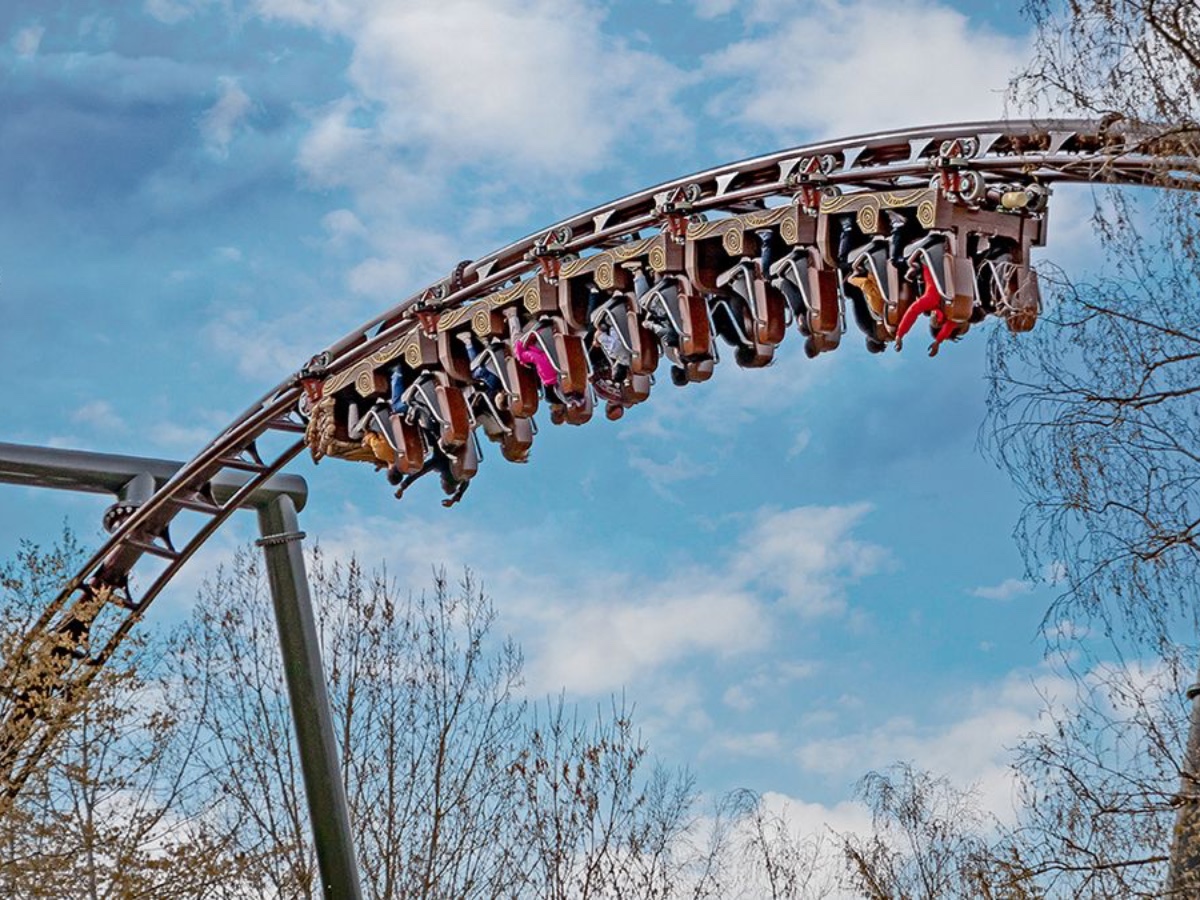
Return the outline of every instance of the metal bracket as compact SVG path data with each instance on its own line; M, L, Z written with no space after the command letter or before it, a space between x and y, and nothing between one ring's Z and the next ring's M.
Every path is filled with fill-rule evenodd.
M258 547L276 546L292 542L302 541L306 537L306 533L302 531L288 532L267 536L256 540L254 544Z

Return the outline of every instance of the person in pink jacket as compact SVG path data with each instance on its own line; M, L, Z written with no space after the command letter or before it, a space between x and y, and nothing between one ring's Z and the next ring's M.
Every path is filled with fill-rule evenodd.
M524 336L513 340L513 354L518 363L535 369L542 384L545 397L551 408L551 419L556 423L560 421L565 407L583 402L582 395L564 395L559 384L559 374L553 363L531 329Z
M532 330L513 342L513 353L518 363L535 369L544 387L549 388L558 384L558 373L549 357L536 338L535 334Z

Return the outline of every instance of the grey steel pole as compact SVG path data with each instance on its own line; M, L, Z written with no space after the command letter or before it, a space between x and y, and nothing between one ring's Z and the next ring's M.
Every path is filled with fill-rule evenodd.
M289 496L281 495L257 508L261 537L258 543L264 550L309 808L322 886L327 900L359 900L361 893L345 788L338 762L338 755L309 589L300 542L304 535L299 530L295 508Z
M300 544L297 513L308 497L304 479L294 475L276 474L252 494L245 505L257 508L268 572L323 889L327 900L361 900L361 890L349 822L348 805L341 775L308 585ZM174 461L23 445L0 442L0 483L115 495L121 501L142 502L172 477L182 464ZM223 503L250 478L244 473L220 472L211 482L213 497Z
M1184 898L1200 897L1200 682L1188 687L1187 696L1192 705L1189 734L1181 767L1180 786L1176 799L1178 807L1171 848L1166 896Z

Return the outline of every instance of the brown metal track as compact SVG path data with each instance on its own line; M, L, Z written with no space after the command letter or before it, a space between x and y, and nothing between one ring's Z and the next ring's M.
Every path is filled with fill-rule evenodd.
M899 188L925 185L935 172L942 141L973 138L979 149L964 165L994 184L1012 180L1045 184L1080 182L1200 189L1200 164L1194 152L1198 136L1089 120L1016 120L954 124L884 132L810 144L724 165L655 186L573 216L471 262L367 322L325 349L325 372L333 377L414 328L413 307L421 301L442 310L460 307L537 269L534 253L548 234L566 234L559 250L581 255L662 225L661 202L675 191L690 190L692 213L717 213L795 194L798 164L809 158L831 156L835 164L819 183L848 193L867 186ZM258 485L283 468L304 446L303 440L292 442L271 461L258 458L258 440L270 432L293 433L304 430L294 411L301 393L298 374L272 389L247 409L127 519L91 557L47 607L0 672L0 694L17 690L31 654L45 647L75 605L101 585L116 587L120 602L106 603L97 618L109 630L102 650L93 659L73 662L57 681L61 695L78 698L166 584ZM63 702L58 712L30 723L8 715L0 726L0 808L17 793L61 728L71 702ZM184 509L210 517L178 551L159 537ZM253 473L245 488L221 504L210 501L209 481L225 469ZM128 592L129 582L147 556L167 559L167 566L138 597Z

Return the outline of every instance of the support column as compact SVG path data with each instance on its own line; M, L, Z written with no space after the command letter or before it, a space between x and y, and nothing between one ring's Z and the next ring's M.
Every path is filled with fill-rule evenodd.
M258 543L264 550L308 803L321 881L326 900L360 900L361 892L344 783L342 779L311 600L300 543L304 535L299 530L296 509L290 497L283 494L257 508L261 538Z

